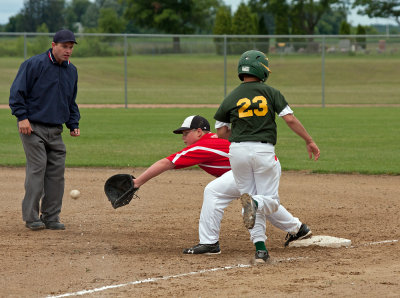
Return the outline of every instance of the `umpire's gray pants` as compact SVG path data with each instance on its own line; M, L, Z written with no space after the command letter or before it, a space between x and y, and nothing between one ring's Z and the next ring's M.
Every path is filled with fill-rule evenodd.
M31 135L20 134L26 157L25 195L22 204L22 215L24 221L40 221L39 211L39 207L41 212L43 221L59 221L59 215L61 211L63 194L64 194L64 179L65 165L66 149L61 136L63 129L63 125L54 126L50 126L37 123L31 123L33 131Z

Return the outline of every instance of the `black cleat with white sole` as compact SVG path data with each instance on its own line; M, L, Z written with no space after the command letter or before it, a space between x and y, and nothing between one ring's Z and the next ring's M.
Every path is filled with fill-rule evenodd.
M186 254L203 254L207 255L220 254L221 252L219 245L219 244L218 240L215 244L198 244L190 248L186 249L183 250L183 253Z
M305 224L302 224L299 230L296 235L287 234L285 240L287 240L285 243L285 247L289 245L290 242L298 240L310 238L312 236L312 232L309 227Z

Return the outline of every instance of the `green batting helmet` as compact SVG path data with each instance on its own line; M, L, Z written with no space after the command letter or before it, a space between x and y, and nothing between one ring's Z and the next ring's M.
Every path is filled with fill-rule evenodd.
M243 81L243 74L246 74L254 76L258 78L262 81L266 81L268 77L270 72L271 72L268 66L268 59L265 54L259 51L254 50L250 50L243 53L239 61L238 68L238 74L239 78Z

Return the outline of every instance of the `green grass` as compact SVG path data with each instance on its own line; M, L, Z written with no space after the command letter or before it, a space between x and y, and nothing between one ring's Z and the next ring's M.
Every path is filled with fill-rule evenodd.
M303 141L291 131L281 119L278 120L278 142L276 151L284 170L305 170L314 172L329 173L400 174L400 141L398 130L400 126L400 108L370 107L359 108L296 108L295 113L313 137L321 149L321 157L318 162L310 161ZM67 166L145 167L162 158L181 149L184 145L180 136L172 133L188 115L199 114L209 119L213 126L212 118L216 109L170 109L81 109L82 118L80 123L81 137L73 138L65 131L63 137L67 147ZM15 118L11 116L9 110L0 110L0 124L2 128L0 152L0 166L22 166L25 162L25 157L17 131Z
M352 173L375 174L400 174L400 140L398 130L400 126L400 108L388 108L363 107L359 108L295 108L295 114L301 121L317 143L321 151L321 158L317 163L307 159L307 153L303 141L298 137L294 137L294 133L279 118L279 137L277 151L284 170L301 170L305 169L325 173Z
M224 94L224 61L222 56L210 55L136 55L128 57L128 103L137 104L216 104L222 101ZM396 56L360 55L362 56L332 55L325 58L325 104L400 104L400 59ZM321 57L316 55L304 56L280 56L275 54L270 56L270 66L272 73L267 83L280 90L291 104L321 104ZM124 57L99 57L87 58L73 57L72 61L78 68L79 78L77 102L91 104L121 104L125 103L124 70ZM22 60L21 58L2 58L0 60L0 104L8 104L9 90ZM237 77L237 66L238 56L229 56L227 60L227 92L233 90L240 82Z

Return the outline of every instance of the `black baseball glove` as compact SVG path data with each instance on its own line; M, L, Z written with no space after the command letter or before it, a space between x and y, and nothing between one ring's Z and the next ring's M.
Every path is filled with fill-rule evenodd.
M136 178L129 174L116 174L107 179L105 183L104 188L105 193L112 205L114 209L124 206L130 203L130 202L134 196L137 197L136 193L139 188L134 187L133 179Z

